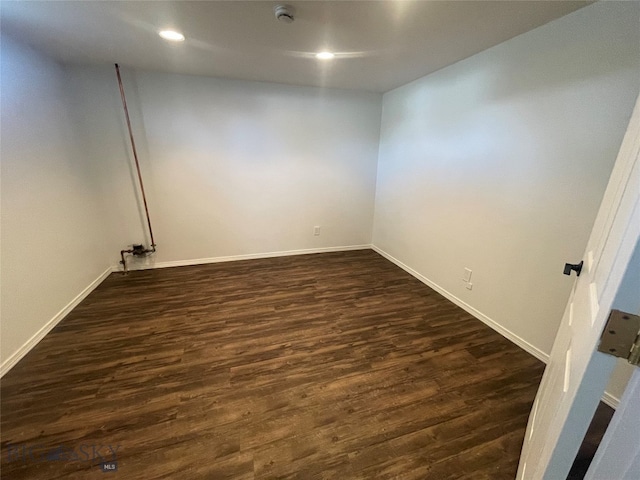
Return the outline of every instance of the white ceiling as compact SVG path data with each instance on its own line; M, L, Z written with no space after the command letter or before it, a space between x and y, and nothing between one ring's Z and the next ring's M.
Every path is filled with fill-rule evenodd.
M112 64L161 71L302 85L334 87L384 92L465 58L573 11L591 2L581 1L290 1L296 11L296 21L288 25L276 20L273 11L277 1L3 1L0 5L3 31L24 41L64 62L80 64ZM171 44L159 38L156 31L163 28L174 28L184 33L187 39L181 44ZM323 49L339 52L338 57L330 61L318 61L312 54Z

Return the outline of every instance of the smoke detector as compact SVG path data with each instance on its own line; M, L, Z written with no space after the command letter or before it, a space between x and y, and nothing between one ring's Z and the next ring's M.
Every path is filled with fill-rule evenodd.
M289 5L277 5L274 9L276 19L285 23L292 23L294 20L294 8Z

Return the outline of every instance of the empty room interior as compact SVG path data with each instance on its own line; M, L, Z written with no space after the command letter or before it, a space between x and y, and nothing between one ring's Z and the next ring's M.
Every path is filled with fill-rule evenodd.
M493 479L542 478L518 468L530 412L577 276L562 269L582 259L640 91L640 2L636 1L209 1L0 1L1 36L1 477L9 479L161 478L226 479ZM597 410L616 409L634 368L619 359ZM639 246L622 282L631 298L640 277Z

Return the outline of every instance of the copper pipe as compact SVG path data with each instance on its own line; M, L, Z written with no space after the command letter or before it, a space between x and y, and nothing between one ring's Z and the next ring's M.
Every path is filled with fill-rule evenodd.
M155 252L156 245L154 239L145 192L140 168L133 134L128 110L125 95L118 64L116 62L115 66L119 88L124 110L134 158L140 188L142 195L145 212L151 241L151 252ZM125 265L125 272L126 270L126 263Z
M125 255L125 253L133 253L133 250L131 249L127 249L129 250L121 250L120 255L121 253L121 262L120 262L123 266L123 273L126 275L128 272L126 260Z

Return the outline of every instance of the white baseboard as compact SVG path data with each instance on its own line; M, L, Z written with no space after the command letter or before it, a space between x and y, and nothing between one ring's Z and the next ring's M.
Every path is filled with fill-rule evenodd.
M504 327L454 295L430 280L378 247L372 244L371 248L378 253L448 299L517 345L546 364L549 362L549 355L539 349ZM620 400L609 392L605 391L602 397L602 401L614 409L618 407Z
M4 376L14 366L36 345L67 315L99 285L103 282L110 273L123 270L121 265L109 267L51 319L26 342L0 365L0 377ZM230 256L183 260L163 262L146 265L130 265L130 270L136 270L162 268L244 260L299 255L357 250L372 249L370 244L356 245L294 250Z
M176 267L235 261L270 258L288 256L312 254L359 250L371 249L373 247L369 244L356 245L293 250L238 255L171 261L160 262L136 265L134 262L127 263L129 270L140 270ZM122 271L122 266L118 265L113 268L113 271Z
M603 395L601 400L606 404L615 410L618 406L621 400L610 393L606 391L605 391Z
M425 284L439 293L529 353L547 364L550 357L545 353L454 295L422 275L375 245L365 244L359 245L294 250L230 256L161 262L150 265L137 266L131 269L145 269L162 268L265 258L322 253L359 250L372 249ZM0 365L0 377L4 376L17 363L67 315L99 285L103 282L112 271L120 271L122 267L117 266L109 268L102 273L50 320L23 345ZM619 399L606 391L601 400L615 410L619 403Z
M26 342L0 365L0 377L4 376L8 371L12 368L36 345L67 315L99 285L112 273L112 268L109 268L103 272L52 318Z
M372 249L416 278L434 290L496 331L520 347L546 364L550 357L544 352L501 325L497 322L476 309L457 297L434 282L430 280L378 247L372 245Z

